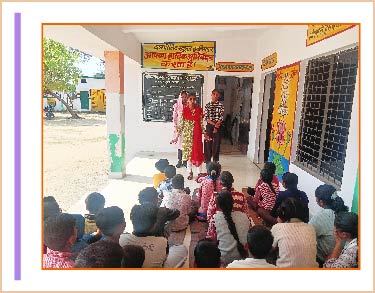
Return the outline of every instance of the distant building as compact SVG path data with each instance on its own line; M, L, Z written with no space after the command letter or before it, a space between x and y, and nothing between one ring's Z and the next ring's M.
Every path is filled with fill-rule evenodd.
M105 80L104 74L97 73L93 76L83 76L78 80L78 84L76 88L76 98L72 100L72 106L74 110L81 111L89 111L106 112ZM66 111L66 107L60 101L56 99L51 96L45 95L44 106L45 107L49 104L54 106L54 111ZM69 104L71 103L65 93L57 93Z

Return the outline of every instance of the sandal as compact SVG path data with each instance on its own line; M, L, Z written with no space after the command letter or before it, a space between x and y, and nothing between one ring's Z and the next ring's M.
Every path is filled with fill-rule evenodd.
M190 172L188 178L187 176L187 180L192 180L193 178L193 172Z

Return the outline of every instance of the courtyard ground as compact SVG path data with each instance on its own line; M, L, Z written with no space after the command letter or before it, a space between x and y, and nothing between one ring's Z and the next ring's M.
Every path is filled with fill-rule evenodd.
M106 134L106 114L84 113L79 114L83 119L69 119L70 114L62 113L55 113L55 119L51 120L44 120L43 135L44 146L43 150L44 154L44 196L51 195L55 197L63 211L67 211L81 198L92 192L102 190L106 185L108 181L108 166L109 168Z

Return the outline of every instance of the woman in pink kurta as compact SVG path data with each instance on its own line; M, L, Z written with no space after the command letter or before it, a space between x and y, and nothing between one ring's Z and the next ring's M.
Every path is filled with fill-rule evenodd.
M172 143L176 143L175 144L178 150L178 162L176 166L176 168L180 168L183 164L182 159L182 139L177 130L179 122L183 112L183 108L186 104L187 96L187 92L182 90L176 102L173 106L173 114L172 119L173 117L174 131L174 139L178 138L176 139L178 140L172 140Z

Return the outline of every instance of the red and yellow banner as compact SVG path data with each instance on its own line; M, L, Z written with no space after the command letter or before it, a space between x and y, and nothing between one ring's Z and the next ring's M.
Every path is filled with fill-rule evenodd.
M356 25L347 25L333 24L329 24L327 25L308 25L306 42L306 46L308 46L335 35L351 28L355 26Z
M270 148L289 161L290 159L290 153L294 124L299 76L300 62L278 69L276 75L275 91L274 106L271 127L272 127L271 132Z
M216 69L217 71L232 72L252 72L254 69L254 64L250 63L245 63L227 62L217 62L216 65Z
M276 66L277 62L277 52L274 52L274 53L262 59L261 70L265 70L269 68Z
M142 44L142 67L146 68L161 69L173 69L188 70L213 71L215 67L215 48L216 42L212 41L208 41L206 42L197 42L175 43L150 43Z

